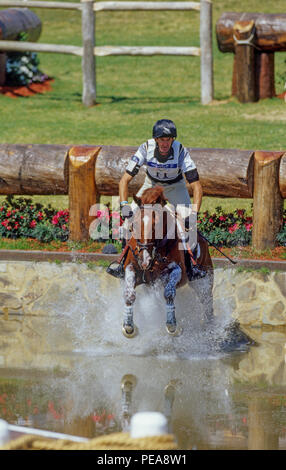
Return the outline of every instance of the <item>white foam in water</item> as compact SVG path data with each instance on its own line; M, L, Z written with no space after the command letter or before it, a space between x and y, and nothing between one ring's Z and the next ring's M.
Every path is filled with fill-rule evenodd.
M51 341L59 344L62 338L68 338L68 341L72 341L74 352L79 352L100 355L116 354L116 353L140 356L153 355L164 357L200 358L213 352L208 334L202 330L200 322L201 314L201 308L194 293L188 285L178 289L175 301L177 324L184 329L180 337L169 336L165 327L165 301L163 295L163 287L156 285L152 287L142 285L136 288L136 301L134 307L134 321L138 329L138 335L133 338L126 338L121 331L124 304L123 297L123 282L116 280L110 279L110 289L108 295L103 293L99 282L95 282L95 275L79 283L65 307L52 321L49 336Z

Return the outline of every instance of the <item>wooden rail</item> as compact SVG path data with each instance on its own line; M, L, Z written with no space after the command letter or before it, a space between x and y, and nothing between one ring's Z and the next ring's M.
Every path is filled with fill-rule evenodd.
M96 146L32 145L0 144L0 194L34 195L41 194L68 194L70 213L70 239L75 240L83 240L88 238L88 228L92 220L89 210L92 205L100 201L100 195L118 196L118 185L127 163L136 150L136 147L109 146L100 145ZM195 148L188 148L197 167L205 196L240 198L253 198L253 246L259 250L273 247L281 226L283 206L283 201L286 197L286 155L284 151L271 152L252 150ZM141 168L138 174L132 180L129 186L129 197L137 192L143 183L145 176L145 169ZM188 184L189 194L192 195L191 188Z
M80 11L82 16L82 47L69 45L43 44L27 42L9 41L1 41L1 51L20 51L72 54L83 58L82 63L82 101L85 106L93 106L96 102L96 70L95 56L102 56L121 55L140 56L168 55L200 57L201 71L201 101L204 105L210 103L213 98L213 69L212 46L212 2L208 0L197 2L96 2L92 0L81 0L81 3L73 3L34 1L1 0L0 7L23 7L74 10ZM123 46L109 46L95 47L95 14L104 11L144 11L200 11L200 47L167 47L145 46L141 47Z

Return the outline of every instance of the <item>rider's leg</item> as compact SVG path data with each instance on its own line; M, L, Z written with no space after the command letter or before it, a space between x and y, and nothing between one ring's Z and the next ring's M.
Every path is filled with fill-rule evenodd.
M125 303L123 317L123 329L126 334L131 336L134 334L135 330L133 319L133 306L136 298L135 283L135 272L133 266L130 264L126 267L125 272L124 295L124 301Z
M176 287L181 279L182 273L180 266L175 263L171 263L168 267L172 269L171 270L167 277L165 286L164 291L164 295L166 302L166 325L168 332L173 333L176 331L176 325L175 308L174 301L176 294Z

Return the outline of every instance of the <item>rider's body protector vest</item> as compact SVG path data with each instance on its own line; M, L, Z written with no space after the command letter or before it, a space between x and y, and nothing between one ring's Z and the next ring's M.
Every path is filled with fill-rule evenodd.
M194 174L194 171L197 175L196 167L187 149L183 147L181 143L175 140L173 142L170 151L169 156L165 157L159 156L155 139L149 139L148 141L140 146L135 154L128 163L126 170L130 175L135 176L142 165L146 164L146 172L149 178L154 181L159 183L168 184L175 183L183 178L183 173Z

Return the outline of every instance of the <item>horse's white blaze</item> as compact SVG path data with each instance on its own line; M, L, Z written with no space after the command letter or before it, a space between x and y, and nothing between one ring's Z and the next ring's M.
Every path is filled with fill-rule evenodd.
M152 259L150 254L149 253L147 249L144 249L142 253L143 254L142 259L142 267L146 269L149 265Z
M152 232L152 223L150 216L145 214L142 220L143 220L143 231L144 229L143 235L145 239L151 238Z

